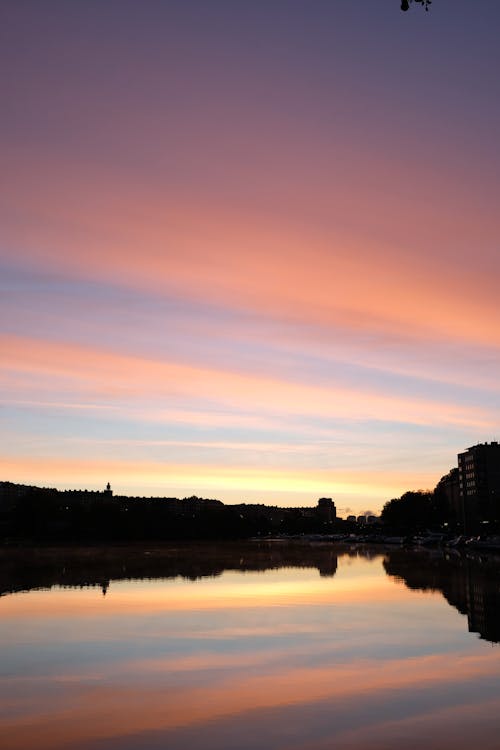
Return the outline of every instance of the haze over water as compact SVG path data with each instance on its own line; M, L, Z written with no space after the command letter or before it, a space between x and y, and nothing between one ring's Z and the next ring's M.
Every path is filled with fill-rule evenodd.
M209 547L165 548L161 551L97 553L60 552L55 555L24 552L0 584L0 732L3 750L68 750L186 748L190 750L327 750L395 750L400 747L466 750L481 740L481 748L497 750L500 725L500 651L492 644L500 638L496 574L488 562L435 552L412 554L397 550L349 550L345 548L248 545L228 545L220 553Z

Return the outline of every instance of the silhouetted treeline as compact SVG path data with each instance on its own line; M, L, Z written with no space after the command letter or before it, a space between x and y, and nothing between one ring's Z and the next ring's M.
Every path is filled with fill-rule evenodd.
M406 492L399 498L391 500L384 506L381 517L384 523L391 526L414 531L436 527L450 520L450 513L443 497L433 492L420 490Z
M442 477L433 491L427 490L407 491L399 498L392 499L384 505L381 515L381 521L387 526L404 532L411 533L429 529L440 529L445 523L451 529L457 528L461 525L460 510L459 481L458 468L453 468L449 473Z

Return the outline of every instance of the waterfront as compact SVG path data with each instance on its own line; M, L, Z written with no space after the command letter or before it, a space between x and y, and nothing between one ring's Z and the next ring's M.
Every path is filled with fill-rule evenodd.
M23 551L2 552L0 563L0 731L4 750L118 748L128 750L187 747L193 750L252 750L261 746L274 750L389 750L397 748L468 748L480 737L485 750L498 748L500 668L498 559L432 550L415 552L398 549L277 543L147 549Z

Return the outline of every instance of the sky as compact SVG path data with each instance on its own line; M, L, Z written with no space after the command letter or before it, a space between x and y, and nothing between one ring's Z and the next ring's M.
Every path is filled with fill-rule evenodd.
M140 0L0 0L0 480L63 488L102 488L109 480L116 494L216 497L225 502L259 502L289 506L313 505L321 495L334 498L340 515L380 510L385 501L409 489L432 488L467 446L500 437L499 174L500 99L498 92L500 6L490 0L434 0L429 13L417 5L402 14L399 0Z

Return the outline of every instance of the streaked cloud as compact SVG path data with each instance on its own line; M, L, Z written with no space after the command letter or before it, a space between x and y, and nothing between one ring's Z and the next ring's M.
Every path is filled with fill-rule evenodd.
M57 11L58 25L33 6L29 14L13 6L6 12L3 87L0 271L2 437L14 436L15 462L4 452L6 479L26 482L44 419L47 433L45 452L63 462L72 449L60 448L68 434L80 437L81 460L89 465L97 460L96 441L105 438L110 466L122 467L125 446L110 442L119 437L138 448L135 477L121 483L134 492L144 481L141 447L176 452L172 465L206 466L197 486L201 495L210 464L216 473L235 466L234 452L253 454L257 465L283 470L283 455L294 452L310 470L359 465L355 508L374 507L391 487L398 490L402 464L410 486L436 479L456 462L456 453L475 441L499 438L500 314L498 304L498 104L491 95L499 57L492 24L466 16L467 39L460 39L436 12L424 62L412 70L393 62L422 49L418 22L409 29L385 10L365 10L362 23L356 5L335 11L323 4L314 17L299 5L289 10L285 27L280 14L254 7L227 10L218 2L209 10L196 2L199 26L187 10L166 4L138 21L137 9L103 11L82 5ZM280 489L280 502L309 502L317 484L290 475ZM388 472L393 441L392 481L368 488L380 465ZM223 499L238 499L237 482L232 478L215 487ZM329 459L317 440L334 438ZM444 60L437 39L445 40L450 52ZM168 491L158 473L154 491ZM240 491L256 483L244 474ZM67 482L63 469L50 483ZM478 49L463 66L464 50ZM88 30L102 28L99 40Z

